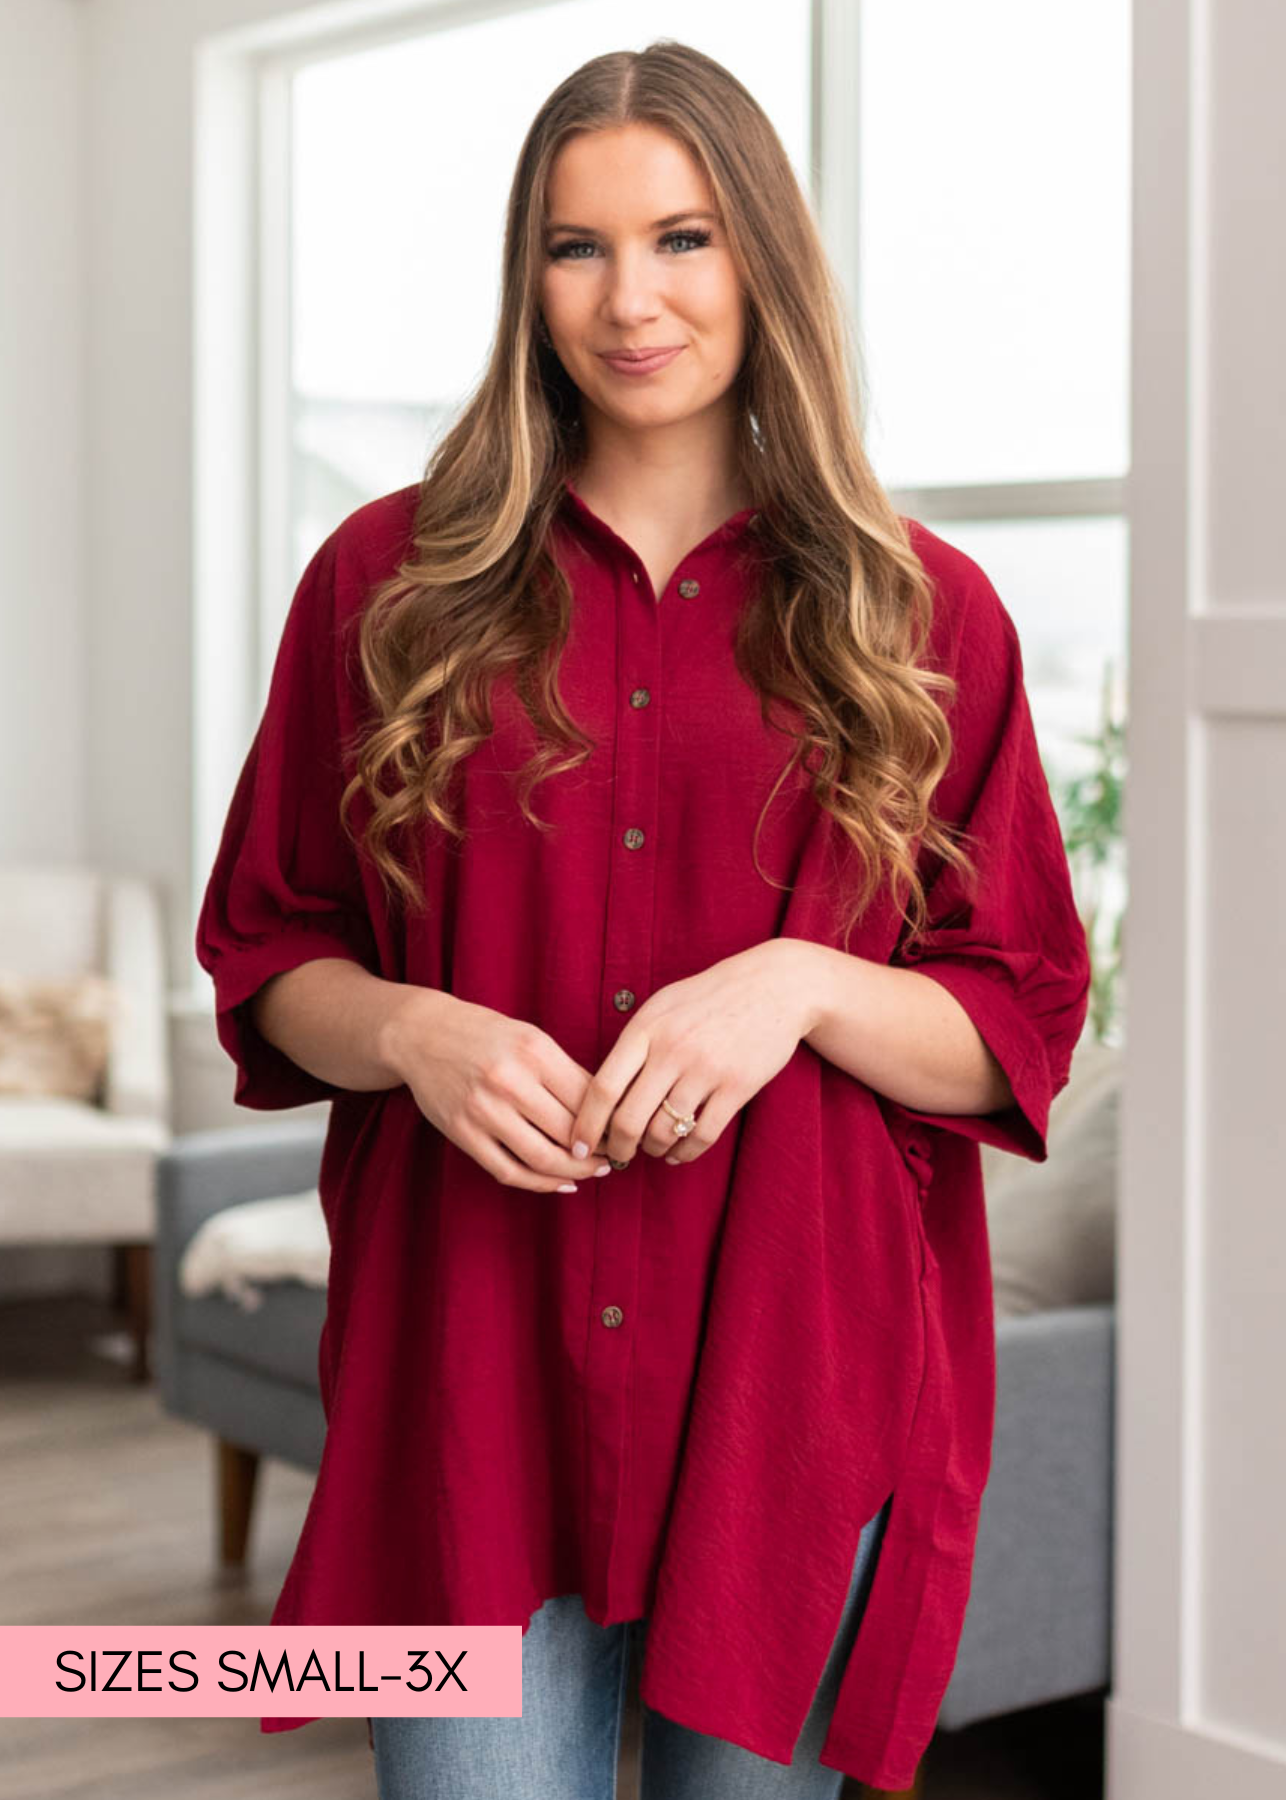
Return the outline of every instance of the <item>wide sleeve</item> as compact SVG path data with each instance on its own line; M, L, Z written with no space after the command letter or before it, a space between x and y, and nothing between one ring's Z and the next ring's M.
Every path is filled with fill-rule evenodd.
M342 829L338 807L345 782L340 739L350 707L341 706L350 646L339 629L356 573L335 532L317 551L300 579L282 633L264 711L235 787L199 915L195 945L198 962L212 976L218 1039L236 1066L235 1103L258 1110L276 1110L332 1098L343 1091L305 1071L261 1035L252 1020L248 1002L270 977L317 958L345 958L379 974L378 950L356 850Z
M1087 937L1076 907L1067 856L1034 732L1016 627L987 577L972 561L954 669L959 688L950 713L954 736L952 761L934 799L937 815L970 833L965 846L978 869L977 886L970 888L955 868L934 857L939 872L928 884L929 936L923 947L901 944L890 960L940 982L963 1006L1010 1080L1014 1104L986 1115L942 1114L895 1106L901 1115L1040 1162L1048 1159L1047 1130L1051 1101L1064 1086L1088 1010L1091 969Z

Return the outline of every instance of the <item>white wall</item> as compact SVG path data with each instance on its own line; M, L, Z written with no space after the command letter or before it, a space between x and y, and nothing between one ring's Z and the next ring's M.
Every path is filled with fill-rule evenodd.
M89 630L90 665L89 723L95 739L86 792L90 853L150 871L166 883L174 940L171 966L177 983L190 978L192 633L190 600L193 561L192 136L194 49L205 36L306 10L296 0L91 0L85 9L89 82L86 117L87 283L93 302L87 326L87 452L95 476L87 491L86 536L97 580Z
M0 540L4 553L0 609L0 857L66 862L78 860L88 847L86 768L91 738L87 717L90 686L86 631L88 592L84 537L86 269L84 247L84 10L77 0L9 0L0 10L0 448ZM66 1289L106 1292L107 1258L99 1248L6 1248L0 1262L0 1296Z
M105 862L147 871L163 889L170 929L175 1125L180 1130L257 1121L231 1104L232 1068L215 1041L209 1013L210 985L192 960L192 915L206 871L193 871L193 582L195 551L194 365L193 342L194 182L193 130L197 51L217 39L228 59L219 88L221 130L238 114L233 92L246 60L307 30L344 31L350 23L414 11L412 0L350 0L320 9L296 0L88 0L84 8L87 99L85 126L86 291L92 298L86 325L87 450L94 477L86 492L86 542L95 574L94 604L88 623L88 716L95 747L86 770L87 852ZM251 456L236 453L237 468L205 468L202 492L215 502L206 533L237 537L244 515L237 502L256 477ZM215 310L253 304L248 282L222 269ZM220 603L245 604L231 555Z
M83 11L77 0L9 0L0 11L0 420L0 542L5 546L0 607L0 854L67 860L78 856L86 846L87 659L85 654L84 483L84 335L86 287L84 254Z
M256 1120L231 1104L232 1067L214 1041L206 991L192 995L192 559L192 133L194 49L208 35L303 14L302 0L5 0L0 10L0 539L5 551L0 617L0 857L91 861L106 868L142 871L159 886L169 928L176 1130ZM0 1261L0 1296L67 1289L107 1293L108 1261L105 1250L6 1247ZM336 29L353 7L330 10Z

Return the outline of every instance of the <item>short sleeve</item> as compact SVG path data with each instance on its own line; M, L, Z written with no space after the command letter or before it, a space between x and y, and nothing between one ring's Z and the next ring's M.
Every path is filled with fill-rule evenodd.
M928 934L922 944L898 949L891 960L936 980L958 999L1004 1070L1015 1096L1012 1106L986 1115L938 1114L897 1106L902 1115L1039 1162L1048 1159L1047 1130L1051 1102L1069 1078L1072 1056L1087 1017L1091 974L1088 940L1078 913L1062 834L1041 760L1024 683L1021 649L1015 626L986 575L973 563L954 671L959 686L950 714L954 736L952 761L934 799L937 815L971 834L964 846L979 871L975 887L938 857L940 872L927 888Z
M332 1098L343 1091L304 1070L261 1035L252 1020L248 1002L270 977L318 958L345 958L379 974L377 946L356 849L344 833L338 810L343 787L341 691L349 680L339 625L341 588L352 580L334 533L317 551L300 579L282 633L264 711L235 787L199 915L195 944L197 960L213 979L218 1039L236 1066L235 1103L258 1110L282 1109Z

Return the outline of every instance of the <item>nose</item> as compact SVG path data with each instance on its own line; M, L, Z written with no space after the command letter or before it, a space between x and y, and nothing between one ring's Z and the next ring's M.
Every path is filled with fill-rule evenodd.
M603 305L605 318L615 325L625 327L655 318L659 311L656 269L650 265L651 252L646 249L622 251L608 259L606 290Z

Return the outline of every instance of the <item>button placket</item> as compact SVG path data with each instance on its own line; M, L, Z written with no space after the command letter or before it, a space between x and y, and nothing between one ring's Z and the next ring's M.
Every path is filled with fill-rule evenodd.
M606 850L608 864L598 1057L601 1062L638 1002L650 990L655 896L655 827L658 807L660 722L655 700L660 664L660 607L635 602L643 597L637 569L631 567L622 602L617 608L614 678L618 709L613 756L612 822ZM629 1162L609 1157L618 1178L594 1184L592 1271L586 1301L590 1323L584 1375L585 1437L585 1514L590 1572L586 1582L597 1602L614 1609L614 1555L617 1529L630 1476L629 1373L634 1353L642 1242L642 1219L651 1159L639 1154Z

